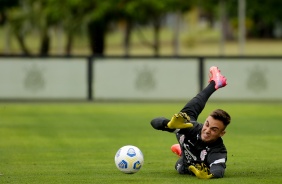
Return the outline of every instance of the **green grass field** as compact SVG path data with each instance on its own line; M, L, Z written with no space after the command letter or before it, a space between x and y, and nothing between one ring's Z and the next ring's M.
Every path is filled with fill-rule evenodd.
M0 103L0 183L23 184L37 184L46 183L51 184L70 183L77 184L100 183L106 184L119 183L161 184L202 183L245 183L268 183L282 183L282 149L281 145L282 139L282 103L231 103L223 102L219 103L213 102L209 103L198 120L202 123L210 111L216 108L226 109L232 115L232 121L223 138L228 149L228 158L226 174L224 179L201 180L190 176L176 174L174 167L177 158L170 150L170 146L177 142L173 134L154 130L150 125L150 120L155 117L160 116L170 117L181 109L184 103L47 103ZM123 174L115 167L114 158L116 151L121 147L128 144L135 145L141 149L145 158L145 162L141 170L135 174Z

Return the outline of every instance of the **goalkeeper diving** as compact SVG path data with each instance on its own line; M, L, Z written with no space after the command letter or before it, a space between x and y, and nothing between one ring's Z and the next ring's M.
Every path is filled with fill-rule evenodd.
M198 117L204 108L211 95L217 90L227 85L226 79L220 72L219 67L212 66L209 71L210 71L209 84L191 100L187 103L179 113L173 115L171 119L160 117L153 119L151 122L152 127L159 130L175 133L179 144L174 144L170 149L179 156L179 158L175 165L175 168L179 174L185 174L194 175L198 178L202 179L221 178L224 176L227 158L227 151L225 146L221 137L225 134L225 130L231 121L231 117L226 111L219 109L212 111L203 124L197 122Z

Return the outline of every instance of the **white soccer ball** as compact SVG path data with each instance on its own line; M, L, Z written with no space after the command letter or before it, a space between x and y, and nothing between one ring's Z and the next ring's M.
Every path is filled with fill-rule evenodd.
M131 174L138 172L140 170L144 163L144 157L141 151L138 147L130 145L126 145L126 146L121 147L117 152L115 156L115 164L118 169L124 173Z

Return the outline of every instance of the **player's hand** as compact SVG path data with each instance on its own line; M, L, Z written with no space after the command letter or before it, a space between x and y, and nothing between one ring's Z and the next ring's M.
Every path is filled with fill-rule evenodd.
M200 164L196 164L195 166L191 165L189 166L189 170L193 172L196 176L197 178L202 179L209 179L213 177L213 175L209 172L209 168L204 164L202 162L201 166Z
M168 122L167 127L171 129L179 129L190 128L194 126L192 125L194 124L190 123L190 118L186 113L180 112L178 114L174 114L170 121Z

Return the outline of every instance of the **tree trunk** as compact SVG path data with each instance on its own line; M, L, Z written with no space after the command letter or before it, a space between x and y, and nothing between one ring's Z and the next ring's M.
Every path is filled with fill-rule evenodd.
M93 55L104 55L105 39L105 34L106 28L105 21L104 23L101 19L100 21L94 21L90 23L89 22L88 28L88 32L89 36L90 44L91 51Z
M30 55L30 53L27 47L26 46L24 39L24 38L20 32L16 32L15 35L16 35L16 39L18 40L20 47L24 55Z
M154 44L153 42L154 54L155 56L159 56L159 52L160 38L160 28L161 26L160 19L156 18L158 19L155 19L153 24L154 26Z
M7 19L7 17L4 11L2 11L4 10L0 11L0 26L2 26L6 23Z
M126 21L125 23L124 38L124 44L123 44L124 46L125 56L129 56L130 44L130 37L132 30L132 23L130 21Z
M67 33L67 41L65 51L67 56L70 56L71 55L73 40L73 34L71 33Z
M41 39L40 54L40 55L45 56L47 56L49 54L50 42L50 38L48 33L48 29L47 29L43 30L43 31Z
M179 42L180 36L180 18L181 20L180 12L178 12L174 14L174 18L173 31L173 41L172 39L173 54L174 56L178 56L179 54L179 50L180 46Z

